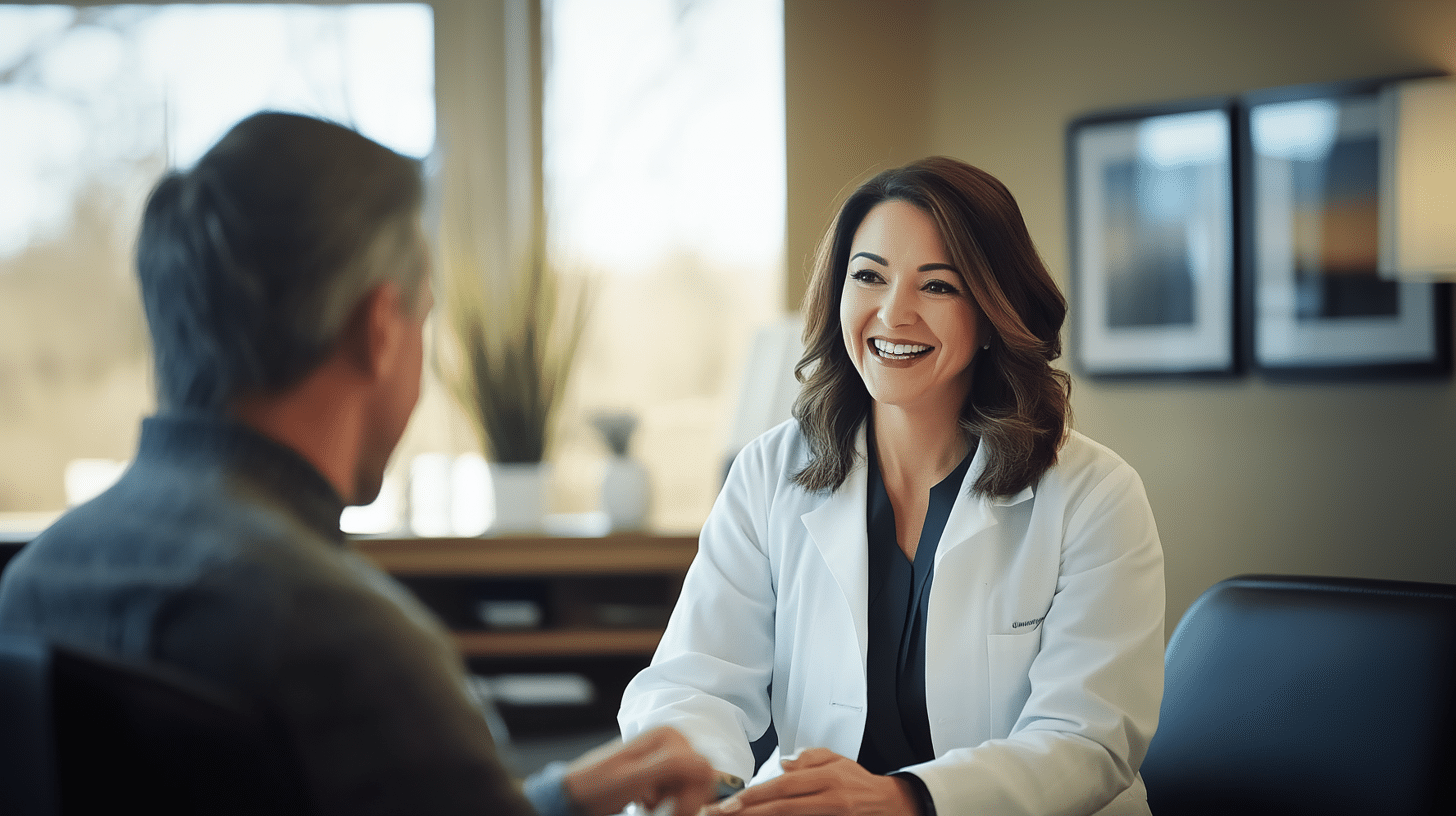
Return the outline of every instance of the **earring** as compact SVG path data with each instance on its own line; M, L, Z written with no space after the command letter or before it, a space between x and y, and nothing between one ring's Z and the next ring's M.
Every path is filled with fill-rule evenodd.
M990 348L990 343L988 342L981 347L984 350L989 350Z

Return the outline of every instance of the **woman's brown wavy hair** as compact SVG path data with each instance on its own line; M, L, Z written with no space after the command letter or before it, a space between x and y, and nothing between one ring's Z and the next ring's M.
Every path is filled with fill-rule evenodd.
M796 366L796 376L803 385L792 412L810 446L810 463L792 479L812 492L838 489L854 465L856 434L869 414L871 399L845 348L839 314L852 240L865 215L878 204L892 200L908 202L933 217L949 256L991 326L990 348L977 351L972 389L961 411L960 425L969 438L987 447L988 462L971 489L977 495L1012 495L1035 483L1055 461L1069 423L1070 377L1049 364L1061 355L1060 333L1068 304L1035 249L1014 198L1001 182L982 170L948 157L931 157L881 173L862 185L846 200L819 247L805 303L805 354Z

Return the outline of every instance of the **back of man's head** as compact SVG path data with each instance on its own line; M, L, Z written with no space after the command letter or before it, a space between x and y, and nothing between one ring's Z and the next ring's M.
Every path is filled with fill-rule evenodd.
M188 171L168 174L154 188L145 210L137 248L138 277L152 337L158 397L161 407L222 410L241 395L276 393L296 383L327 356L364 294L392 278L411 296L419 290L424 267L417 226L424 191L419 164L339 125L298 115L268 112L254 115L237 124Z

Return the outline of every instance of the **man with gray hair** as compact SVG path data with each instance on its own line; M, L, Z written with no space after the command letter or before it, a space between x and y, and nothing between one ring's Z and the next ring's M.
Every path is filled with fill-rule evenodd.
M427 247L420 221L423 191L419 164L341 126L303 116L266 112L237 123L191 170L164 176L147 202L137 249L137 269L152 340L159 411L144 421L135 462L111 489L62 517L11 561L0 585L0 628L37 634L55 642L182 670L238 695L274 724L297 759L315 811L333 814L526 814L614 814L634 800L653 805L671 797L677 814L694 814L713 794L714 772L678 732L666 728L531 778L523 794L498 761L485 719L470 695L461 660L441 626L406 590L349 550L337 523L344 505L371 503L419 396L425 318L432 305Z

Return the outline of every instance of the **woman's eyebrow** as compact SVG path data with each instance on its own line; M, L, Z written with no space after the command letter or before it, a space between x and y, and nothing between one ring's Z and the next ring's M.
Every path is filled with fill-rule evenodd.
M937 263L930 263L919 266L917 270L922 273L942 270L951 272L959 276L959 271L953 266L949 264L935 262ZM850 261L860 257L863 257L877 264L884 266L889 265L887 260L875 254L865 251L860 251L851 256Z
M926 272L940 270L946 270L959 273L954 266L944 263L930 263L919 266L917 271ZM850 259L851 261L859 257L863 257L882 265L888 265L888 261L882 257L867 251L860 251L852 255Z

